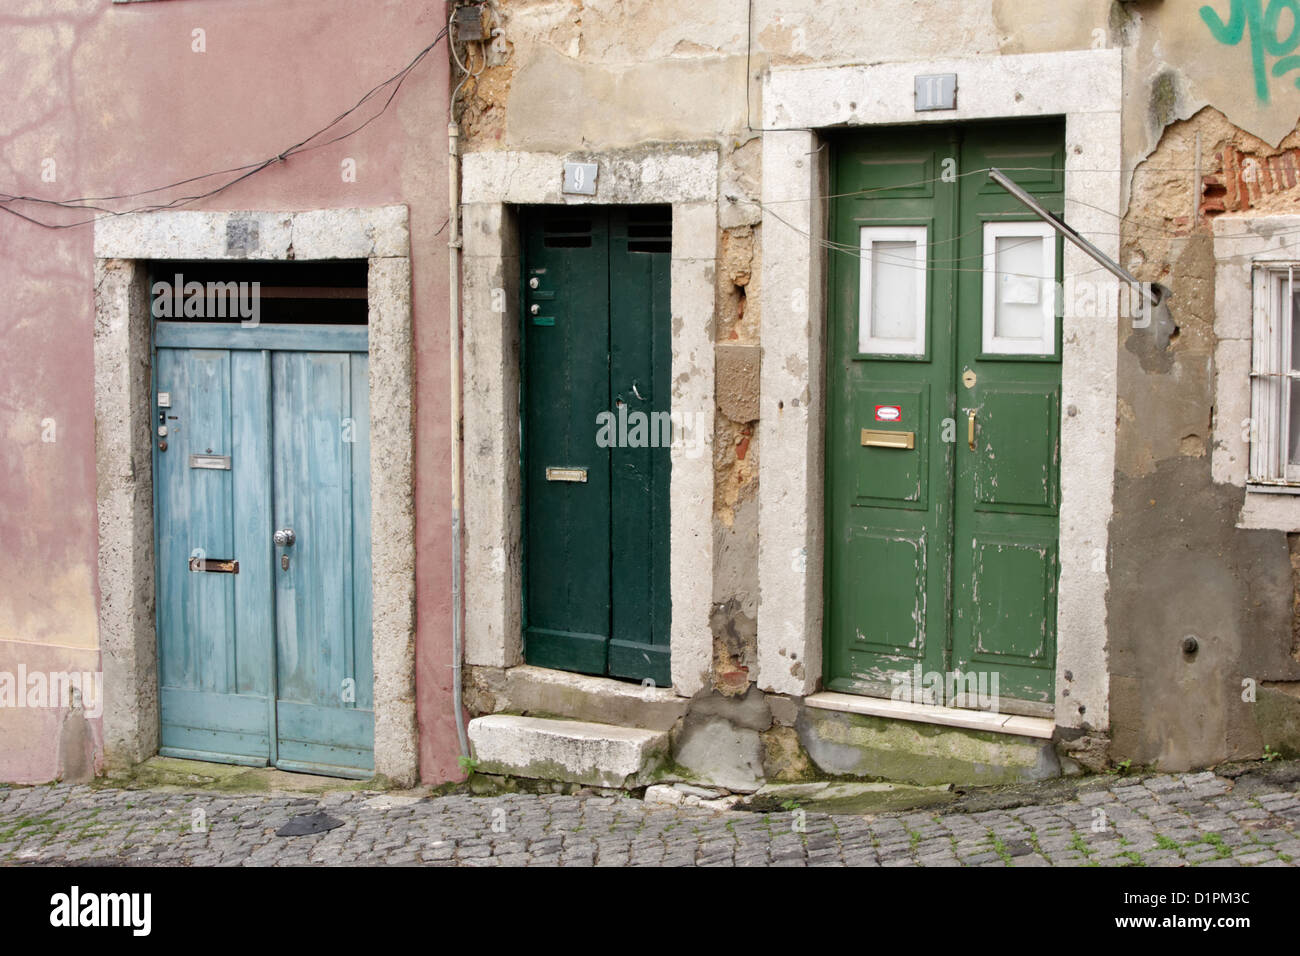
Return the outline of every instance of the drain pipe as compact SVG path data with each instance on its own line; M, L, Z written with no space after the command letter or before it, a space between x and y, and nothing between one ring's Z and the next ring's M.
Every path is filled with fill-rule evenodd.
M461 488L463 453L461 348L460 341L460 266L462 243L460 229L459 127L454 118L454 104L458 86L449 103L450 119L448 126L449 229L449 367L452 446L451 490L453 707L461 756L468 758L470 753L464 720L463 685L462 493Z
M463 572L462 535L463 505L462 484L464 455L463 450L461 332L461 264L463 248L460 213L459 129L455 111L457 98L470 78L479 76L486 67L486 49L481 39L468 41L480 43L481 64L478 71L471 71L472 57L467 46L466 62L462 62L456 51L458 34L457 15L465 7L480 7L478 19L481 33L482 19L481 3L453 4L447 26L447 48L450 58L463 75L449 96L448 106L449 248L449 370L452 435L451 515L452 547L452 601L453 707L461 757L471 757L464 718L463 693L464 640L463 625Z

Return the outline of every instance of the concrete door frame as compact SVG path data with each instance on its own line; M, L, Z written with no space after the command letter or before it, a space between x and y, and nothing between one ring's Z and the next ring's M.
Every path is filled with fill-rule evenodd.
M519 365L520 242L515 208L522 205L665 204L672 205L671 297L672 333L672 412L683 415L685 440L670 450L670 513L671 671L674 692L689 697L707 684L712 654L711 634L714 368L713 351L717 225L716 201L718 164L716 144L678 145L567 155L511 151L470 152L462 160L464 243L464 429L465 665L507 668L523 663ZM566 195L561 192L564 161L596 162L599 169L595 196Z
M417 778L417 732L415 714L415 533L413 488L412 337L408 211L404 205L373 208L300 212L229 212L171 211L104 219L95 223L95 272L94 381L97 478L99 627L103 666L105 763L111 767L127 767L157 754L159 737L152 455L151 324L147 268L149 260L300 260L367 259L368 277L374 700L376 773L410 786Z
M1111 257L1119 255L1116 225L1121 219L1121 54L1117 49L844 66L773 69L765 81L762 188L764 248L762 286L765 296L760 426L758 662L761 688L802 697L816 690L822 677L824 521L824 321L827 250L824 243L829 167L818 129L928 122L953 123L982 119L1064 116L1066 125L1065 212L1071 224ZM1107 653L1108 527L1112 511L1116 431L1118 308L1113 300L1088 317L1075 317L1068 295L1075 277L1096 278L1095 263L1066 242L1064 272L1067 294L1062 363L1060 578L1058 598L1055 721L1059 728L1107 728L1109 683ZM914 109L914 81L917 74L958 74L958 109L918 113Z

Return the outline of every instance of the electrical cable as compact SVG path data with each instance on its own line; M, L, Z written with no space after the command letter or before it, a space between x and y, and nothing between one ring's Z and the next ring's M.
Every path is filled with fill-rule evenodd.
M191 177L167 185L134 192L102 197L85 197L73 200L53 200L29 196L0 193L0 210L44 228L57 229L71 228L118 216L169 209L205 199L222 192L263 170L296 154L322 148L355 135L386 112L409 74L449 34L445 28L401 70L375 86L349 108L312 134L265 160ZM173 189L206 179L238 172L234 178L210 190L191 196L176 197L170 201L119 211L90 204L136 198ZM53 223L40 220L10 207L10 203L30 203L71 210L91 210L103 214L68 223ZM392 88L382 107L363 122L348 131L321 142L312 142L348 118L390 84Z

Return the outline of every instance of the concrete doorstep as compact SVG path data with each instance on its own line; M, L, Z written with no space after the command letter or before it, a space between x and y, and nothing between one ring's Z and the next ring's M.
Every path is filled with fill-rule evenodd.
M669 755L669 736L667 732L578 721L498 714L471 719L468 729L477 771L481 773L570 782L599 787L632 789L650 784Z

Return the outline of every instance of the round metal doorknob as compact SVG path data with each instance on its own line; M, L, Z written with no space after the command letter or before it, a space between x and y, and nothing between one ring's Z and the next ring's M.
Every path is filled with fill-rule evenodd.
M273 541L276 546L285 547L293 545L296 539L295 532L290 528L284 528L274 532L273 537Z

